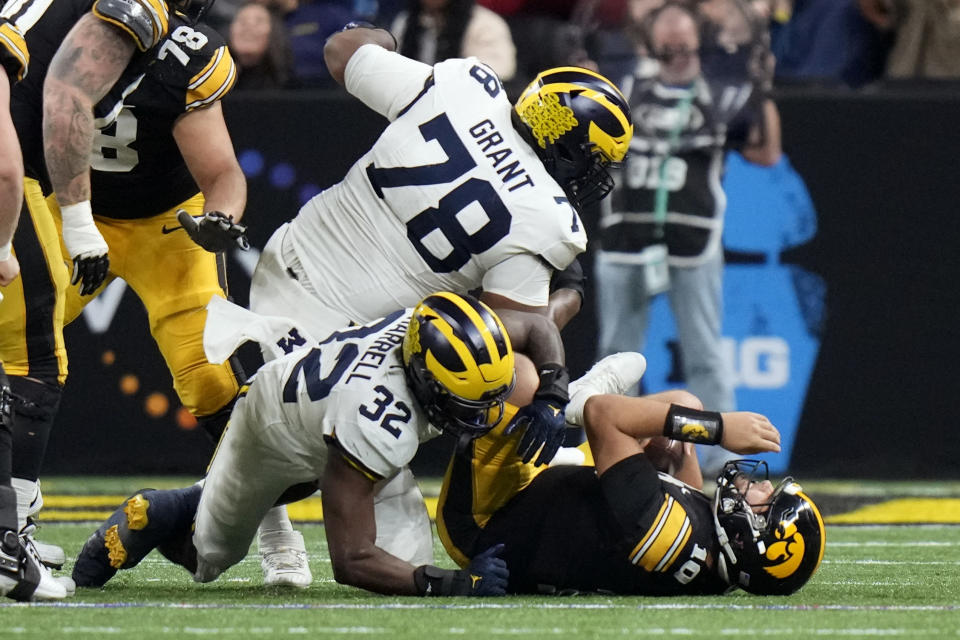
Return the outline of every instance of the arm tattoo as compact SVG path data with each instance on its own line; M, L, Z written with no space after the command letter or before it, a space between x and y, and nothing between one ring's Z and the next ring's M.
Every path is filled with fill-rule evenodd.
M132 40L116 28L87 13L74 27L61 45L51 62L44 87L44 151L52 184L62 205L90 199L89 171L89 158L94 134L93 107L117 81L133 55L134 47Z

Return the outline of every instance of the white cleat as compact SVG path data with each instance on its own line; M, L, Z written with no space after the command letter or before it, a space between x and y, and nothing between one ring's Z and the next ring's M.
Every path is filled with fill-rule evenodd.
M261 531L259 537L259 551L265 586L290 586L300 588L307 588L312 583L312 574L309 567L308 559L302 534L297 531L275 530L277 531Z
M33 536L37 529L37 526L31 517L27 517L27 524L20 532L20 536L27 536L30 540L42 563L51 569L58 570L62 568L66 561L65 551L59 546L36 540Z
M0 595L20 601L42 601L61 600L75 592L75 585L69 593L65 583L54 577L48 568L43 565L25 537L17 537L14 532L8 532L0 546Z
M588 372L569 384L570 400L566 407L566 421L571 425L583 428L583 411L586 400L593 395L604 394L623 394L638 383L646 369L646 360L642 354L634 352L620 352L606 357L594 364Z

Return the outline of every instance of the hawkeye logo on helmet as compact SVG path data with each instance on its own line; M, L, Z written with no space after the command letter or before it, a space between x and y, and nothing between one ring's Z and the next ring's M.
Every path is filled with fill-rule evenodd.
M775 532L777 541L771 544L765 554L765 558L773 564L763 566L764 570L773 577L780 579L787 578L797 571L803 559L805 550L805 542L803 536L799 533L793 520L781 521Z

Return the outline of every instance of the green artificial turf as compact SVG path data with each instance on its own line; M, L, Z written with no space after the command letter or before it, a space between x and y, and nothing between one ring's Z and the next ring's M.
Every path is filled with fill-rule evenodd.
M67 637L75 638L240 637L382 638L427 640L431 638L603 638L626 637L680 638L840 638L879 637L927 638L960 637L960 525L828 526L825 558L819 571L805 588L791 597L756 597L741 592L717 597L654 598L587 596L472 599L382 597L339 585L332 581L322 524L300 524L308 544L315 581L307 590L264 589L255 546L251 555L211 585L195 585L188 574L153 552L137 568L121 572L102 589L83 589L64 603L23 605L0 599L0 639ZM96 523L46 523L38 538L64 546L69 556L75 555ZM125 494L133 489L104 482L100 488L109 493ZM452 566L440 546L436 547L437 565ZM45 483L45 490L65 488L57 483Z

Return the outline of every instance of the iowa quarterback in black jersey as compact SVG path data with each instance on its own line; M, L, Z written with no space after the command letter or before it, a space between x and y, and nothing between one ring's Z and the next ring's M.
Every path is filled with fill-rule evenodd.
M498 429L453 456L443 484L437 518L439 535L450 556L462 566L489 545L504 544L511 593L565 593L586 591L641 595L718 594L737 586L753 593L780 594L798 590L817 569L824 549L824 525L815 505L790 478L775 488L764 477L758 481L748 473L756 467L743 462L726 467L720 477L717 498L711 499L693 486L656 470L643 448L665 443L664 433L687 440L672 458L676 475L698 486L702 482L692 442L719 444L739 454L779 450L779 434L764 416L748 412L717 413L701 411L699 400L685 391L672 391L640 398L601 394L589 396L583 406L583 418L594 466L555 466L542 471L520 461L515 454L516 443ZM591 380L571 384L574 405L578 391L590 394ZM518 363L518 378L530 380ZM527 391L519 390L512 401L522 398Z
M25 274L5 291L9 303L0 308L0 357L8 366L19 426L15 427L13 472L20 522L40 504L37 477L68 369L62 328L110 278L123 276L147 306L152 332L165 356L184 404L199 418L210 417L232 401L238 386L231 367L206 364L201 345L206 301L224 293L216 256L197 247L183 232L164 234L163 229L177 227L176 206L197 214L215 208L239 220L245 204L245 182L233 151L218 102L234 84L235 68L222 38L175 12L180 3L167 0L9 0L1 14L21 30L32 53L30 75L11 92L11 110L25 159L24 213L12 246Z

